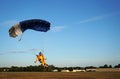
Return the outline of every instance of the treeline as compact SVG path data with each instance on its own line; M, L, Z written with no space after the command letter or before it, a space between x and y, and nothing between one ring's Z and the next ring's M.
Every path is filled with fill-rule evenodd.
M120 64L116 65L113 67L111 66L113 65L109 65L105 64L105 65L97 67L93 66L81 67L56 67L53 65L48 65L48 67L46 68L42 68L44 67L40 65L38 66L34 66L20 67L15 66L9 67L2 67L0 68L0 72L54 72L52 71L56 69L58 72L59 72L64 69L66 69L70 71L72 71L74 69L82 69L95 68L120 68Z
M44 67L40 65L38 66L34 66L20 67L15 66L9 67L2 67L0 68L0 72L51 72L56 68L52 65L47 66L49 67L44 68Z

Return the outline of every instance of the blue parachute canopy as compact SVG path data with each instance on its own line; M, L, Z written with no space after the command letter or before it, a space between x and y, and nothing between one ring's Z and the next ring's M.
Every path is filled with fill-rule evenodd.
M29 29L36 30L34 31L47 32L49 29L50 31L50 23L47 21L39 19L32 19L28 20L22 21L16 24L9 29L9 34L10 36L15 38L16 37L19 35L20 35L25 31Z

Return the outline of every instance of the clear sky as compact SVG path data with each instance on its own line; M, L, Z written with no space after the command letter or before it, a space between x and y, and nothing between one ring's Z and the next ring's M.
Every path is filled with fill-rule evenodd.
M45 55L47 59L47 63L50 65L61 66L92 66L90 65L96 66L100 66L106 64L115 65L120 64L120 0L0 0L0 33L0 67L8 66L6 67L15 66L20 66L39 65L39 63L34 63L35 59L35 54L38 54L39 51L44 51L44 55ZM13 38L9 37L9 35L8 31L11 26L20 21L30 19L35 19L43 19L49 21L51 24L51 30L46 33L36 32L38 31L29 30L25 31L23 35L22 39L19 43L20 36L16 38Z

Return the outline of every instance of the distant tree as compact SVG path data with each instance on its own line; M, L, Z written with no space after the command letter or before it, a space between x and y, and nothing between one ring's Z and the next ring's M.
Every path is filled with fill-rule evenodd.
M73 71L73 67L69 67L68 69L69 71Z
M20 70L19 69L17 66L16 66L12 66L9 71L15 72Z
M56 67L52 65L48 65L47 69L46 67L45 70L47 72L52 72L55 68Z
M98 67L92 66L88 66L86 67L85 68L85 69L92 68L93 69Z
M100 66L99 68L112 68L112 65L109 65L105 64L104 66Z
M116 65L115 64L114 68L120 68L120 64Z
M58 70L58 72L61 72L61 68L60 67L56 67L54 68Z
M102 67L106 68L109 68L107 64L106 64Z
M109 68L112 68L112 65L109 65Z
M2 67L1 69L0 67L0 72L8 72L10 68L6 67Z

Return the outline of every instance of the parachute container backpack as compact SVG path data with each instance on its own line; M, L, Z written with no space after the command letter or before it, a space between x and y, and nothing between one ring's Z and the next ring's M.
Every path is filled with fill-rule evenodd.
M46 31L50 30L50 22L40 19L32 19L28 20L22 21L12 26L9 30L9 36L14 38L20 35L25 32L25 31L29 29L41 32L48 32Z

